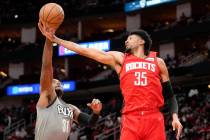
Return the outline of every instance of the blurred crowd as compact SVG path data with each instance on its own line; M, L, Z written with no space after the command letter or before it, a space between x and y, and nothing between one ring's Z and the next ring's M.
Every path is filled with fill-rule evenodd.
M205 5L207 6L203 8L206 9L206 13L204 15L196 16L192 16L194 17L190 16L190 17L186 16L183 12L179 20L171 21L160 21L152 22L151 24L143 26L142 28L150 32L158 32L158 31L171 29L175 27L185 27L192 24L201 23L206 23L210 21L210 16L209 5Z
M29 100L31 101L26 100L20 106L16 106L4 107L0 109L0 139L3 139L4 130L9 127L14 127L13 124L23 119L24 119L25 123L25 125L21 125L14 130L7 138L9 140L33 140L34 138L34 130L36 118L35 116L36 114L36 102L33 100ZM114 118L115 116L115 119L117 114L119 116L121 105L122 102L115 98L113 98L103 102L103 110L101 113L101 118L114 113ZM86 105L85 101L84 104L77 104L81 111L91 114L92 112ZM75 123L72 127L72 132L75 136L76 130L78 134L79 132L79 128L81 128L84 126L76 126ZM92 131L93 129L93 128L88 127L84 129L83 132L85 136L86 137L93 137L92 132L91 135L92 136L89 135L90 133L87 133L89 128ZM107 122L104 124L105 123L100 123L100 127L104 127L104 125L108 127L109 128L113 126L112 124L108 123L106 118L106 120L102 122ZM95 128L94 129L95 130L100 130ZM112 118L107 119L110 120L110 119ZM93 134L96 135L96 134L97 133ZM78 136L79 138L79 133Z
M183 91L178 94L177 93L177 97L179 105L179 117L182 123L184 128L183 129L182 140L209 140L210 138L210 117L209 119L210 113L210 93L208 92L201 92L200 93L198 89L190 89L187 94ZM168 114L165 118L166 126L167 139L172 140L174 139L173 133L171 127L171 123L169 123L171 118Z
M11 125L23 119L25 120L28 125L30 122L30 115L36 112L36 103L32 100L29 101L24 101L21 106L20 104L19 106L15 105L8 107L6 107L6 106L0 109L0 139L3 139L3 132L7 127L11 127ZM31 135L26 135L29 133L29 129L27 133L26 129L23 127L19 127L21 128L17 128L15 132L10 136L11 139L15 137L17 137L18 139L16 140L19 140L19 137L22 138L28 137Z
M201 92L197 89L192 89L188 90L184 89L179 89L179 91L176 95L178 100L179 106L179 117L183 125L183 129L182 140L206 140L210 139L210 96L209 92ZM113 98L105 101L103 109L100 120L96 126L78 126L74 124L70 135L72 140L83 140L87 139L89 140L93 139L97 137L106 137L106 139L110 139L119 138L120 122L121 122L120 113L122 102L117 98ZM30 115L35 113L35 103L32 99L31 101L25 102L23 106L13 106L10 108L5 107L0 110L0 134L2 138L4 128L11 126L15 122L21 119L26 119L26 126L17 127L14 132L9 135L8 140L33 140L34 134L35 118L31 124ZM167 138L169 140L175 140L175 134L172 130L171 121L171 116L165 108L163 111L165 118L165 122ZM91 113L90 109L80 104L78 106L83 112Z
M9 0L5 1L0 1L0 24L13 23L28 23L34 21L39 18L37 16L37 12L38 13L40 8L45 4L49 2L55 2L61 5L63 8L67 16L74 16L78 15L83 16L81 15L91 14L91 10L94 9L94 12L99 11L97 12L102 12L101 8L102 9L106 7L107 8L111 7L109 8L123 6L119 4L123 4L123 0L96 0L85 0L87 1L81 0L70 0L72 1L66 0L61 0L63 1L55 0L44 0L46 1L34 0L29 1L27 0ZM108 9L107 12L109 12Z
M206 60L208 59L206 58L210 58L210 35L206 41L201 43L199 42L193 42L193 38L192 41L192 42L190 46L187 50L179 52L178 53L175 57L173 57L168 54L167 55L164 61L165 61L166 64L169 71L171 71L171 74L173 74L173 69L175 69L181 67L187 67L192 66L198 63L200 63Z

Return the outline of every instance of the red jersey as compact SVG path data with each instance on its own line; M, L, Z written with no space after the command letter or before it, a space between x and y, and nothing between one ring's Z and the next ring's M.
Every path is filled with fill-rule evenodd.
M157 61L156 52L150 52L149 56L144 59L139 58L131 54L125 54L124 61L120 74L120 85L122 92L124 100L124 106L122 114L123 113L128 113L132 111L141 110L148 110L159 109L164 104L164 100L162 94L162 86L160 80L160 70Z

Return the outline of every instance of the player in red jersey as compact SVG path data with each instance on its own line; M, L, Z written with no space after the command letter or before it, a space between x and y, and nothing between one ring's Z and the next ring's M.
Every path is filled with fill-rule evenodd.
M138 30L130 33L125 43L126 49L126 53L119 52L115 51L104 52L93 48L84 48L74 42L68 41L63 40L57 37L52 33L47 31L45 26L41 26L40 28L42 32L48 39L61 45L68 49L73 51L79 54L95 60L104 64L112 66L118 74L120 79L120 85L124 99L124 107L122 113L122 127L120 139L123 140L166 140L165 136L164 119L162 114L159 110L164 104L164 100L162 92L165 94L165 100L169 100L169 105L170 111L172 115L172 126L174 131L177 130L176 138L179 139L182 130L182 126L178 118L178 105L172 89L171 83L170 83L168 71L163 59L157 57L155 52L150 52L150 49L152 42L149 35L144 30Z

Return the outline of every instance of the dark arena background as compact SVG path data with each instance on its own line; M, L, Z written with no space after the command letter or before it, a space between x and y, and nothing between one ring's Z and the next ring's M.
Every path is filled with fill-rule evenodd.
M65 13L65 18L63 23L55 34L64 39L79 43L85 47L94 47L105 51L114 50L123 52L125 49L124 45L126 32L135 29L145 29L151 36L153 41L152 50L158 52L160 57L164 59L167 65L174 90L179 106L179 117L183 127L183 131L181 140L210 140L210 30L210 0L99 0L8 0L1 0L0 3L0 140L33 140L36 117L36 105L39 95L39 84L41 68L44 39L37 26L39 18L39 11L42 6L49 2L55 2L61 5ZM60 79L63 83L65 93L64 100L68 103L75 105L85 112L91 113L86 104L94 98L100 99L103 103L103 109L98 123L94 126L83 126L73 125L70 136L72 140L118 140L120 133L121 111L123 104L123 99L119 87L119 82L118 75L111 68L84 57L78 55L54 43L54 53L53 57L54 77ZM172 118L168 111L166 104L162 109L165 119L165 129L168 140L175 140L175 134L172 130L171 122Z

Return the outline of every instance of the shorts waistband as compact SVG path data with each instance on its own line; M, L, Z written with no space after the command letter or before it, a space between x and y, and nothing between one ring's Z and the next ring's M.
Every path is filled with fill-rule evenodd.
M138 110L127 112L121 114L124 115L146 115L154 113L157 113L161 111L158 109L136 109Z

